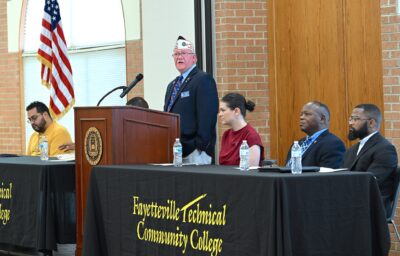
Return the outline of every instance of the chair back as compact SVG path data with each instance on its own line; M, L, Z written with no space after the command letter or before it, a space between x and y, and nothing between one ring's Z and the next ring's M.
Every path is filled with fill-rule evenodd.
M399 187L400 181L400 167L399 165L396 169L396 173L394 187L394 193L393 200L391 204L391 209L390 216L388 219L388 221L393 220L396 212L397 203L399 195L400 189L400 185Z

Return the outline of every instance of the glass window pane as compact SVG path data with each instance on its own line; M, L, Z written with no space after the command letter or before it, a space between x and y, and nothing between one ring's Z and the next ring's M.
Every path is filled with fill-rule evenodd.
M123 42L125 39L123 13L121 4L121 0L73 0L71 6L71 10L73 10L73 17L71 20L71 45L74 47L102 45L118 42Z
M61 12L61 20L68 47L78 48L102 45L107 45L115 43L120 43L125 41L123 13L121 0L58 0ZM27 6L24 45L24 52L37 51L40 41L41 21L43 16L44 0L29 0Z
M91 48L89 50L70 52L69 57L73 72L75 99L75 106L95 106L102 96L115 87L126 84L126 75L125 46L120 46L125 44L124 21L122 11L121 0L58 0L61 12L62 24L67 44L69 49ZM28 54L37 52L40 43L41 23L44 5L44 0L29 0L27 6L23 49L26 55L23 59L24 71L25 104L38 100L48 104L50 95L49 90L41 85L40 72L40 63L37 59L35 54ZM70 110L59 122L66 127L74 139L74 111ZM101 105L125 105L126 99L119 98L120 92L116 91L105 99ZM30 125L26 125L26 137L27 143L33 131ZM105 50L102 46L112 45L119 42L119 45Z
M121 85L126 85L126 77L125 72L126 68L125 61L125 48L107 50L91 52L84 52L77 54L70 54L70 61L73 69L74 89L76 100L75 106L95 106L101 97L109 91L114 88ZM24 57L25 105L37 100L42 102L48 105L49 101L49 90L41 84L40 75L40 63L35 56ZM109 95L101 104L103 106L117 105L118 106L125 105L127 99L118 97L122 91L120 90ZM73 139L74 137L74 111L71 110L58 122L67 127ZM33 131L30 125L26 125L26 136L27 144Z

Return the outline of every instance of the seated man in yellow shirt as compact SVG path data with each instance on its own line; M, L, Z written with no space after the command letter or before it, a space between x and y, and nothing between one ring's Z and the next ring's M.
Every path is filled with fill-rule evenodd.
M43 135L47 138L48 144L49 156L53 156L65 153L65 151L58 148L61 146L61 145L72 142L71 137L69 133L66 128L53 121L48 108L45 104L41 102L35 101L28 105L26 108L28 119L28 123L30 123L32 127L35 132L31 135L27 149L27 155L38 156L40 155L39 144L40 137Z

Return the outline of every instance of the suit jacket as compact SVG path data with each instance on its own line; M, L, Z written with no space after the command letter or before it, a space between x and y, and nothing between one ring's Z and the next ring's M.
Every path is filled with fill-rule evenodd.
M380 188L381 196L387 214L390 213L391 203L394 193L394 183L396 174L397 162L398 164L397 153L395 147L379 133L375 133L365 144L357 156L357 154L359 143L356 144L349 148L346 152L343 159L343 167L348 168L352 171L356 171L371 172L376 177L379 188Z
M318 136L318 137L307 149L302 156L302 166L317 166L333 168L339 168L341 164L343 155L345 151L345 147L344 144L338 137L326 130ZM287 158L287 163L291 157L291 147L290 147ZM306 138L306 137L299 140L300 146Z
M181 86L169 112L180 114L180 123L181 141L183 148L183 157L187 156L195 150L205 151L208 155L213 156L216 139L216 126L219 103L216 85L215 81L212 76L202 71L195 67L189 74ZM174 79L168 86L165 96L164 111L167 111L168 104L175 84L177 79Z

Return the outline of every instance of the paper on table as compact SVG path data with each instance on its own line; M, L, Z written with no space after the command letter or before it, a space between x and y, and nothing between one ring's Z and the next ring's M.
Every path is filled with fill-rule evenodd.
M71 153L65 154L62 154L56 155L57 159L61 161L74 161L75 159L75 152Z
M335 169L324 167L320 167L319 173L320 172L324 173L335 172L340 171L344 171L348 170L347 168L343 168Z
M261 167L258 166L251 166L251 168L250 166L248 170L256 170ZM239 169L240 171L240 168L239 167L235 167L235 169Z
M173 163L150 163L149 165L164 166L173 166ZM195 165L197 164L188 163L184 163L181 165L186 166L191 165Z

